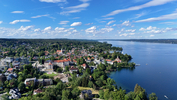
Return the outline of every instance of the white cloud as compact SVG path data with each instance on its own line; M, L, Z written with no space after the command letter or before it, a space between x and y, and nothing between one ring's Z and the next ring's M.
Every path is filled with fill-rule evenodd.
M87 2L91 0L78 0L82 2Z
M117 21L113 20L111 21L110 21L106 24L109 25L113 23Z
M93 26L85 30L86 33L92 33L96 31L96 26Z
M139 14L136 14L136 18L135 16L136 19L141 17L147 14L144 12L143 12Z
M38 0L41 2L45 2L52 3L65 2L67 1L65 0Z
M139 31L145 31L147 29L143 28L140 28Z
M57 27L56 26L55 31L61 31L65 30L65 28L61 28Z
M154 35L150 35L150 37L154 37Z
M13 13L24 13L24 11L12 11L14 12L10 12Z
M150 27L145 28L147 29L144 28L140 28L139 31L143 31L150 30L154 30L158 28L156 27L148 26Z
M78 26L82 25L82 22L75 22L70 25L71 26Z
M114 30L114 28L108 27L106 28L102 28L101 31L103 31L103 34L106 30L106 32L110 32Z
M127 36L129 34L123 33L125 34L121 34L118 36Z
M0 21L0 24L4 23L2 22L4 21Z
M35 32L40 32L40 28L38 28L33 31Z
M35 27L33 26L25 26L27 27L22 26L17 30L24 31L31 30L31 28Z
M136 33L129 33L129 35L134 35Z
M15 24L19 22L30 22L30 20L23 19L21 20L15 20L9 23L10 24Z
M177 19L177 13L173 13L171 14L163 15L159 17L155 17L141 20L135 21L136 22L150 22L157 21L166 20Z
M174 1L176 0L152 0L142 5L131 7L124 9L117 10L113 11L110 13L102 17L104 17L112 16L123 12L138 10L149 7L162 5L170 2Z
M137 30L135 29L128 29L130 30L126 30L126 32L135 32Z
M66 24L70 21L60 21L59 25L60 24Z
M116 24L112 25L115 26L116 26Z
M115 18L112 17L108 17L110 18L103 18L103 20L110 20Z
M88 24L84 24L87 25L92 25L94 23L86 23Z
M81 12L81 11L86 9L90 4L88 3L85 3L78 5L65 8L63 8L64 11L59 13L62 15L67 15L71 13L74 13Z
M172 25L177 24L177 22L163 22L159 24L163 24Z
M128 21L125 21L121 24L124 26L130 26L132 24Z
M80 19L80 17L75 17L72 19Z
M49 16L49 14L44 14L46 15L41 15L33 16L30 18L38 18L46 16Z
M47 27L43 30L45 31L49 31L53 28L50 26L48 27Z

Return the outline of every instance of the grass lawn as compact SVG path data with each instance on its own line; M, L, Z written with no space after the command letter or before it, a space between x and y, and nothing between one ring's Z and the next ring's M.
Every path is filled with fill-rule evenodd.
M78 86L78 87L81 91L84 90L91 90L92 92L92 94L99 94L99 91L98 90L94 90L93 88L86 87L82 87Z
M57 76L59 74L53 74L55 73L49 74L45 73L44 75L51 77Z

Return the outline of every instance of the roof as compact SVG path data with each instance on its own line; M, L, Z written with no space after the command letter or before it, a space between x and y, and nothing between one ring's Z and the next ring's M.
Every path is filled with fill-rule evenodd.
M105 60L111 62L111 60L109 59L107 59Z
M6 71L13 71L13 68L10 68Z
M78 68L69 68L69 70L78 70Z
M34 89L34 92L39 93L44 92L40 89L36 89L35 91Z
M85 62L83 65L82 63L82 66L86 66Z
M72 60L69 59L66 59L62 60L55 60L53 61L59 63L62 62L68 62Z
M43 63L49 63L53 61L50 60L48 60Z
M57 53L61 52L61 50L57 50Z

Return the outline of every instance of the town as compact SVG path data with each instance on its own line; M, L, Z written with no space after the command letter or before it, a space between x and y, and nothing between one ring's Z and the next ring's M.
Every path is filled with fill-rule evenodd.
M22 100L26 99L57 100L67 100L71 99L75 100L82 99L86 100L89 99L95 99L99 98L101 99L106 98L103 93L108 93L111 91L117 91L124 94L123 99L126 94L125 90L120 89L115 85L115 81L107 77L107 74L112 71L116 71L118 67L119 68L127 68L134 69L135 63L129 61L133 58L129 55L122 53L122 48L113 46L104 42L103 43L95 41L77 40L22 40L18 39L16 40L1 40L0 43L1 54L0 67L0 80L1 98L14 99L18 99ZM144 89L140 89L139 91L144 91ZM141 88L138 84L136 87Z

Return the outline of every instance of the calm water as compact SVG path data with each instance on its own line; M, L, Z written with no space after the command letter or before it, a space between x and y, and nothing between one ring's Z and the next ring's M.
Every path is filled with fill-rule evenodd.
M120 86L128 91L133 91L134 89L135 84L137 83L146 90L147 93L149 94L153 92L158 96L159 100L169 100L164 97L165 94L169 99L170 100L177 100L177 44L169 44L149 43L131 42L115 41L106 41L114 46L115 46L123 47L123 51L124 55L125 53L129 54L133 57L132 61L136 63L141 65L137 67L133 70L125 69L120 70L122 71L112 72L109 77L115 80L117 85Z

